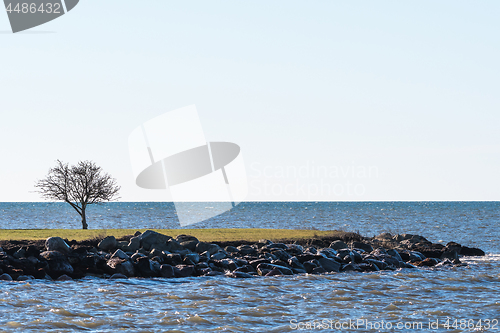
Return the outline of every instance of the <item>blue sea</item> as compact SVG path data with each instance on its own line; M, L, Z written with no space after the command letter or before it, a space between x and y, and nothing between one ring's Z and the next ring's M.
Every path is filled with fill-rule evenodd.
M455 241L467 246L478 247L487 252L486 257L467 257L461 259L469 266L441 269L427 268L369 273L347 273L316 275L297 275L289 277L263 277L247 280L237 280L224 277L209 277L174 279L131 279L118 282L89 277L78 281L56 282L39 280L27 282L0 282L0 331L32 332L51 331L63 332L84 331L113 332L117 330L135 332L254 332L327 331L346 330L364 332L422 331L464 332L483 331L500 332L500 202L268 202L263 203L242 203L230 211L201 223L195 224L189 228L272 228L356 231L366 236L373 236L382 232L419 234L434 242ZM91 206L88 210L88 222L91 229L111 229L180 228L173 203L132 203L120 202ZM80 217L65 203L0 203L0 229L67 228L81 229ZM193 212L212 209L210 204L200 204Z

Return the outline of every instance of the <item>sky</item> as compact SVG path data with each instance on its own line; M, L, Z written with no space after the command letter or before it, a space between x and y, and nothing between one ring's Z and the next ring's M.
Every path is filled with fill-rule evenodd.
M44 177L57 159L73 164L80 160L93 160L121 184L121 201L170 201L169 191L143 189L136 186L129 155L128 137L134 129L150 119L187 105L196 105L206 140L238 143L244 160L249 188L247 201L367 201L500 200L500 21L500 3L496 1L312 1L278 0L156 1L82 0L71 12L55 20L25 32L12 34L6 12L0 10L0 201L42 201L34 188L35 181Z

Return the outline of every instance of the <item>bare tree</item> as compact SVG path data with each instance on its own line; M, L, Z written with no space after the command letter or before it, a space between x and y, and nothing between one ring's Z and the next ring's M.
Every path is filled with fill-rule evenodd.
M86 209L88 205L98 203L110 201L117 199L118 192L120 188L109 174L103 173L101 167L96 166L94 162L88 161L81 161L71 167L57 159L57 166L50 169L46 178L37 182L35 186L44 198L52 200L59 200L69 203L78 213L82 219L82 229L88 229L88 225L86 221Z

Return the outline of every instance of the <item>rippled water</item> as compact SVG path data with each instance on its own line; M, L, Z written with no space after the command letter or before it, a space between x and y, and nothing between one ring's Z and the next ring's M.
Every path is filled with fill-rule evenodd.
M348 273L317 275L300 275L288 277L263 277L239 280L222 277L209 277L178 279L155 279L105 280L94 278L87 278L80 281L60 282L33 281L29 282L0 282L0 330L35 331L53 331L66 332L89 329L105 332L120 330L139 332L160 332L167 331L190 332L211 332L215 331L236 332L287 332L298 326L316 322L325 325L335 325L336 321L345 322L365 319L375 325L380 322L391 323L396 331L398 323L422 324L427 332L429 320L445 323L447 319L499 319L500 307L500 296L499 256L490 256L482 259L472 258L466 260L471 266L441 270L425 269L375 273ZM439 331L459 332L468 330L446 330L441 324ZM379 331L360 326L358 331Z
M485 320L500 320L500 289L499 202L447 203L244 203L235 210L193 227L250 227L344 229L370 235L385 231L419 233L434 241L458 241L465 245L474 245L486 250L489 256L464 258L468 267L407 269L392 272L350 273L233 279L222 276L178 279L149 279L107 280L88 278L79 281L57 282L39 280L27 282L0 282L0 330L21 332L48 331L68 332L85 330L108 332L120 330L130 332L287 332L316 325L316 330L305 329L300 331L328 331L337 324L353 322L358 332L376 332L403 331L405 323L420 331L462 332L474 330L460 327L460 320L473 320L462 325L476 324L482 319L483 331L498 332L500 328L484 330ZM140 203L114 203L94 209L94 228L105 226L130 228L177 227L175 212L164 204ZM47 226L63 228L78 227L78 220L56 204L0 204L0 226L4 228ZM439 329L429 329L429 322L440 323ZM449 318L450 330L443 327ZM455 320L457 329L452 327Z

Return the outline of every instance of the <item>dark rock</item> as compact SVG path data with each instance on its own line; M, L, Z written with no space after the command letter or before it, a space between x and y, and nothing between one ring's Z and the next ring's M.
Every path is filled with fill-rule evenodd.
M149 251L151 250L153 244L167 244L167 242L171 241L175 241L176 245L180 246L180 244L176 241L172 239L172 237L156 232L151 230L147 230L139 236L138 237L140 241L141 247ZM168 250L172 253L173 251Z
M309 261L314 259L316 257L313 254L309 253L304 253L306 254L297 255L296 258L302 263Z
M316 263L316 260L312 260L310 261L304 262L303 265L307 273L312 273L313 269L319 266L317 265L320 263Z
M117 241L114 236L108 236L99 242L98 246L98 249L105 251L110 251L116 249L118 244Z
M361 269L358 264L348 263L350 264L346 264L341 267L341 272L356 271L361 271Z
M463 245L460 249L460 250L459 254L465 256L485 256L485 252L480 249L476 248L472 248L464 246Z
M323 267L319 266L321 267L315 267L312 271L311 273L314 274L322 274L327 273L327 269L326 271Z
M340 264L334 260L327 258L321 258L317 260L323 268L328 272L339 272L340 270L341 264Z
M156 275L153 269L151 261L148 257L140 257L142 258L138 258L135 264L135 267L138 273L139 274L144 277L151 277Z
M126 249L127 251L134 252L138 250L140 248L141 244L141 239L138 237L132 237L129 241L129 242Z
M211 254L211 259L218 260L220 260L226 257L226 254L224 252L220 251L216 253L215 252L212 256Z
M135 276L135 270L134 266L131 261L125 259L121 259L117 257L111 259L107 262L107 266L110 268L110 272L114 274L115 273L126 275L126 276L131 277Z
M369 244L363 242L359 242L355 241L351 243L351 247L361 249L367 252L371 252L373 251L373 247Z
M61 253L65 254L69 253L71 249L69 245L60 237L50 237L46 240L45 244L45 248L49 251L57 251Z
M199 242L199 241L196 237L189 235L182 234L177 236L176 236L175 240L179 242L180 243L188 241L192 241Z
M160 266L160 273L162 277L168 278L172 278L175 277L175 274L173 266L166 264Z
M118 273L114 273L116 274L111 275L109 279L128 279L128 277L126 275Z
M251 246L247 245L242 245L237 247L239 253L243 255L247 255L256 253L257 252L256 249Z
M348 245L344 242L340 240L336 240L331 243L329 247L335 250L347 249L348 247Z
M291 258L291 255L285 251L280 249L272 251L272 254L276 256L279 260L286 261Z
M287 250L288 248L289 247L285 244L281 243L273 243L265 246L265 248L270 249L268 250L274 249L278 249Z
M129 258L129 257L126 253L119 249L115 251L111 257L112 258L116 258L128 260Z
M197 264L200 260L200 255L196 253L189 253L191 254L186 254L185 257L186 258L190 260L193 264Z
M175 266L179 269L178 274L176 271L176 277L185 277L192 276L195 271L195 269L193 265L177 265L179 266Z
M196 247L196 245L200 242L197 240L187 240L189 241L180 242L179 244L183 247L190 250L191 251L195 251Z
M165 259L164 262L173 266L174 266L178 265L182 263L182 259L181 255L174 253L170 253L165 255Z
M250 274L244 272L238 271L233 271L235 272L227 273L226 276L233 278L254 278L254 276Z
M206 251L211 255L215 254L216 253L221 250L220 246L219 246L216 244L212 244L204 242L199 242L196 247L195 250L197 253L202 253Z
M40 256L49 262L49 269L53 272L57 274L72 274L74 270L65 255L60 252L56 251L47 251L40 253Z
M271 269L268 273L267 271L267 275L266 273L265 276L276 276L283 275L283 274L279 269L275 268Z
M458 253L456 249L451 249L453 250L446 250L442 253L441 258L442 259L449 259L453 261L454 260L458 259Z
M0 275L0 280L7 281L12 281L13 279L9 274L5 273L4 273Z
M414 264L415 266L424 267L422 266L428 267L432 267L438 264L439 262L437 259L433 258L426 258L425 260L416 262Z
M69 281L74 280L71 277L65 274L64 274L60 276L55 280L58 281Z
M236 247L232 246L227 246L223 249L227 252L230 253L237 253L238 251L238 249Z

